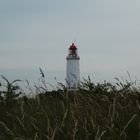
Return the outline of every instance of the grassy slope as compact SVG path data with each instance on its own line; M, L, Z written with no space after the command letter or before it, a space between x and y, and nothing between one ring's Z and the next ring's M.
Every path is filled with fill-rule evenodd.
M64 89L50 92L39 93L36 97L32 98L23 97L19 97L20 90L12 83L7 83L7 88L3 91L1 89L0 108L0 140L62 140L94 140L140 140L140 93L139 89L134 87L129 83L123 84L118 81L117 87L109 83L99 83L95 84L89 79L83 83L82 82L81 88L77 91L69 93Z

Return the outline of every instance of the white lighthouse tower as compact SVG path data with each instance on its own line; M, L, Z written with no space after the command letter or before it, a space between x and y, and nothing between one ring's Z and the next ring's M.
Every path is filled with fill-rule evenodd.
M73 42L72 44L69 48L69 53L67 57L66 58L67 62L66 77L66 86L68 90L74 90L78 89L78 87L80 83L80 74L79 63L79 59L80 59L77 52L77 48L75 44Z

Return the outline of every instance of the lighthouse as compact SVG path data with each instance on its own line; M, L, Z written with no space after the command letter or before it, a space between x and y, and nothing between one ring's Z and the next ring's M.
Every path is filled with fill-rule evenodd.
M69 52L67 57L66 58L67 63L66 70L66 86L68 90L77 90L80 83L80 73L79 64L80 56L79 58L77 48L76 46L73 42L69 48Z

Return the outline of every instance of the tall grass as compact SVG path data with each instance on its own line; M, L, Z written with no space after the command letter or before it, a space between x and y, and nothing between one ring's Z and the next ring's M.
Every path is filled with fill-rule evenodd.
M36 86L38 93L35 97L29 98L25 96L21 96L22 92L16 84L19 80L14 81L10 83L5 77L1 77L6 81L6 85L1 84L0 93L0 140L140 140L140 91L138 87L134 87L133 83L127 81L124 83L120 82L117 78L117 83L114 85L108 82L99 83L95 83L89 78L83 81L78 91L70 92L66 90L65 86L59 83L60 89L51 92L47 91L46 87L47 86L43 84L44 87L38 87Z

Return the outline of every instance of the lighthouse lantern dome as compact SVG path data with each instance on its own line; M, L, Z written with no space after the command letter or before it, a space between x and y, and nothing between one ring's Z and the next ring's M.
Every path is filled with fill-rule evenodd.
M73 42L72 44L69 48L69 55L76 55L77 53L77 48L75 44Z

